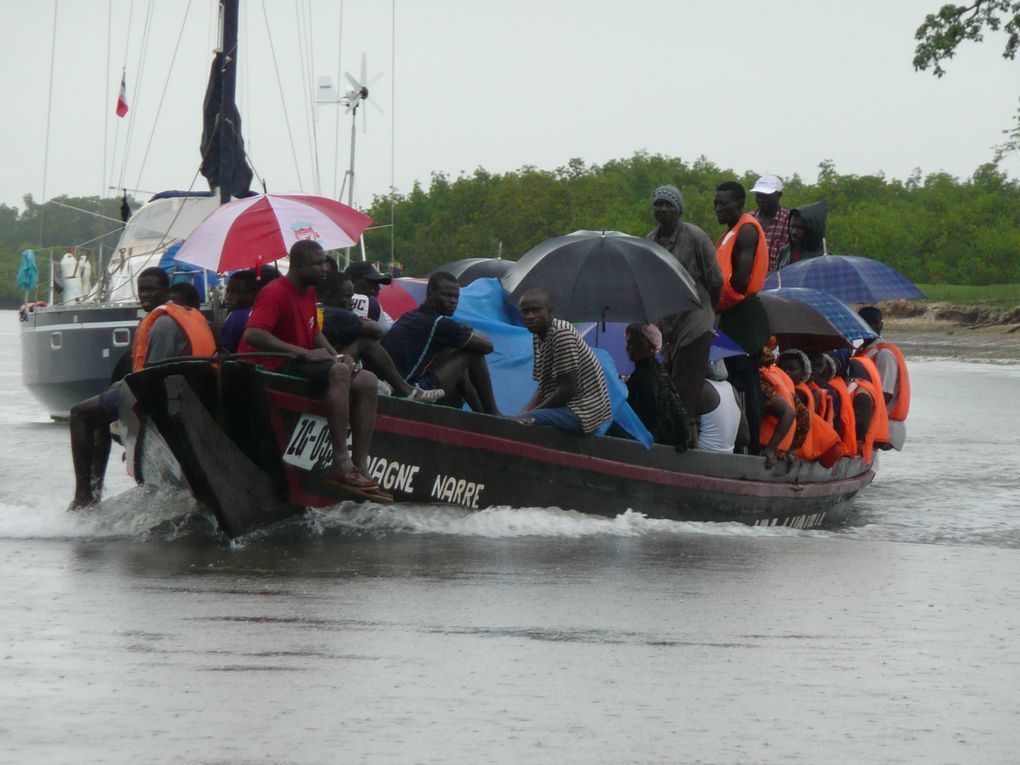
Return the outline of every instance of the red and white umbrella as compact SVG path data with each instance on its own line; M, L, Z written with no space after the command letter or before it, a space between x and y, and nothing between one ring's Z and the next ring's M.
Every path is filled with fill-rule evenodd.
M313 195L267 195L234 200L217 208L189 235L175 256L175 260L217 272L256 267L279 259L287 255L291 245L300 240L316 240L327 250L353 246L372 222L371 218L337 201Z

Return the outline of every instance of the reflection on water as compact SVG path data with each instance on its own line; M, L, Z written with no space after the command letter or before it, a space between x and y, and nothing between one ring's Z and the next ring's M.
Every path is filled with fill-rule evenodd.
M16 346L0 365L8 395L0 403L4 479L0 484L0 674L0 761L44 763L170 761L213 763L412 762L1009 762L1020 744L1020 661L1015 586L1020 571L1020 425L1013 403L1020 367L939 361L912 364L915 397L907 452L883 454L878 480L858 498L853 522L843 529L817 532L648 520L636 508L612 520L549 508L496 508L472 514L460 508L352 505L314 511L229 543L186 495L132 487L119 464L110 465L109 498L93 513L66 513L72 486L65 426L51 424L16 384Z

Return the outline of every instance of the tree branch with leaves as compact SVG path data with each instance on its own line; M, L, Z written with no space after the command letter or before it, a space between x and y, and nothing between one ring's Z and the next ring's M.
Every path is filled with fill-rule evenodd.
M946 72L943 64L954 56L959 45L966 41L983 42L986 30L994 32L1003 31L1007 37L1002 56L1008 60L1014 60L1020 47L1020 2L1013 0L976 0L970 5L945 4L936 14L929 14L915 33L917 44L913 61L915 71L926 71L930 69L935 76L941 78ZM1020 110L1018 110L1014 128L1003 131L1008 140L995 148L997 160L1007 153L1020 149Z

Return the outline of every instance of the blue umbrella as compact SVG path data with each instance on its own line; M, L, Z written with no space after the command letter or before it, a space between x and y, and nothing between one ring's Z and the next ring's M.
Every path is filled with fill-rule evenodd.
M29 249L22 252L20 266L17 274L16 281L17 286L27 293L35 288L38 282L38 274L36 260L36 256L33 250Z
M766 289L799 287L822 290L847 303L872 303L899 298L910 299L924 298L923 293L908 279L891 267L877 260L861 257L834 255L823 255L789 265L769 275L765 283Z
M590 347L603 349L607 351L620 371L627 372L632 369L633 365L626 353L626 339L625 335L626 323L606 322L604 330L599 323L586 323L577 324L578 332ZM746 355L745 351L734 341L722 332L715 328L709 360L713 362L731 356Z
M820 313L848 340L872 339L878 336L866 322L844 302L827 292L817 289L784 287L779 289L764 290L761 295L765 296L772 295L801 302L811 306Z

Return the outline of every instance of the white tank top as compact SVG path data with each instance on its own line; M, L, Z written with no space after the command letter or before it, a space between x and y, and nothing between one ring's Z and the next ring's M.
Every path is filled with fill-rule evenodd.
M707 380L716 390L719 395L720 403L713 411L700 415L697 449L716 452L733 452L741 416L732 385L726 381Z

